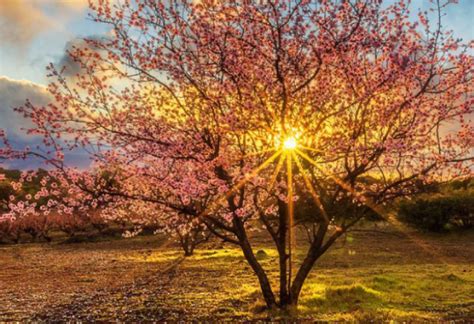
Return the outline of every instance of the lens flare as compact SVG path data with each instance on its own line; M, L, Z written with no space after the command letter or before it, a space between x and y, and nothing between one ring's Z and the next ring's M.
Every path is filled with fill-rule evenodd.
M293 137L289 137L287 138L286 138L283 144L283 148L287 150L292 150L296 148L297 146L297 142L295 138Z

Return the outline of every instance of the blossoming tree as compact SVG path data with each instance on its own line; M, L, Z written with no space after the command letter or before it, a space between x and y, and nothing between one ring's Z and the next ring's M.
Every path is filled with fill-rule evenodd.
M473 128L468 119L472 109L472 43L464 44L442 29L441 19L446 3L434 2L432 14L420 12L416 21L409 19L409 7L404 0L388 6L371 0L328 1L289 0L285 1L167 1L142 0L115 4L104 1L91 5L94 21L111 26L108 38L87 40L89 47L72 49L70 54L83 70L72 81L63 76L63 70L50 66L50 76L56 80L48 87L56 101L43 108L27 103L20 111L37 126L31 131L42 136L52 155L41 155L68 174L62 162L64 151L80 147L88 150L97 163L117 166L116 185L95 190L108 199L125 204L131 200L146 202L170 214L168 226L178 226L180 218L193 219L196 224L205 224L214 235L239 247L258 278L267 307L296 306L304 281L316 262L340 236L367 214L381 211L382 205L398 197L412 194L415 181L429 182L434 179L461 176L471 173ZM249 229L263 226L272 238L279 256L279 286L275 288L255 254ZM294 260L295 229L300 224L309 228L310 242L304 260ZM17 157L37 154L31 151L16 152L5 144L4 153ZM298 215L302 203L309 204L309 218Z

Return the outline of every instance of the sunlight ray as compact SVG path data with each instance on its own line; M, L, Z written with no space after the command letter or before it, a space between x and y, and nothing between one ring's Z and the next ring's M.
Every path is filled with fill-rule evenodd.
M349 192L360 202L364 204L370 208L375 212L383 217L383 213L376 204L372 203L371 199L361 194L356 192L351 186L346 183L341 179L335 176L325 172L322 167L317 164L313 159L303 152L299 150L296 150L298 154L314 166L324 175L329 177L342 188Z
M391 214L386 214L388 215L383 215L384 219L390 223L397 230L404 235L410 240L423 250L434 257L438 259L441 263L445 264L449 264L449 263L445 256L436 251L432 244L421 238L415 234L409 231L406 227L406 225L399 221L395 216Z
M278 150L270 157L257 167L250 172L245 175L244 176L235 186L230 189L226 195L226 199L227 198L236 191L250 179L254 177L264 169L278 157L282 152L282 150Z
M282 152L282 150L279 150L257 167L250 172L245 175L238 183L228 190L225 194L218 198L205 210L198 216L198 218L203 217L207 215L214 210L214 208L218 207L234 194L248 181L255 176L264 169L278 157Z
M296 164L303 178L305 184L317 206L320 210L322 214L325 219L325 221L329 222L329 218L320 199L311 183L308 178L302 166L298 156L294 153L292 153Z
M243 158L256 156L261 155L266 153L275 151L275 148L270 148L272 149L267 149L256 152L249 153L242 155Z
M293 190L292 155L288 154L286 159L287 163L287 179L288 193L287 197L288 203L288 223L289 227L288 234L288 242L289 246L288 247L289 255L288 260L289 264L288 285L288 291L291 291L291 286L293 262L293 248L295 247L294 222L294 209L293 194Z
M280 158L270 180L268 190L269 193L272 190L275 183L277 177L280 172L281 169L286 158L286 153L284 153L280 155Z
M301 145L299 145L298 148L300 148L311 151L318 153L324 153L324 151L312 148L307 146Z

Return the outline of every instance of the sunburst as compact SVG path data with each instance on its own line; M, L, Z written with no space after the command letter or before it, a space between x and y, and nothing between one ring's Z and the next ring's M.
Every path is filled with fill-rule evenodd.
M294 203L294 183L293 170L295 165L302 178L305 186L312 198L315 204L320 211L325 223L329 224L330 219L319 196L313 186L301 161L302 158L317 169L321 175L329 178L349 193L356 199L393 224L395 228L407 235L412 241L425 250L434 255L433 251L429 249L429 244L413 235L410 235L401 225L381 209L368 197L355 191L351 186L341 179L325 171L321 165L302 150L321 154L325 153L318 149L306 146L300 139L301 136L288 135L277 138L274 148L264 149L260 151L243 155L242 158L257 157L273 152L271 156L251 171L244 175L240 181L219 198L206 210L200 215L208 215L214 208L222 206L228 198L237 193L239 189L265 169L274 164L275 167L269 179L268 184L267 191L271 192L278 177L282 172L284 163L286 162L287 200L288 244L287 248L288 252L288 290L291 286L293 273L294 253L296 247L295 226ZM274 163L278 157L278 163Z

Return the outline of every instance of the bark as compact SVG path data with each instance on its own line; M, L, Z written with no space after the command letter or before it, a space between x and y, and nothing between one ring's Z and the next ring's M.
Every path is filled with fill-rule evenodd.
M306 279L314 265L321 255L323 255L327 250L337 239L344 232L337 232L334 234L323 244L328 228L328 222L320 225L315 239L311 245L305 258L297 273L293 282L291 286L290 297L290 305L297 305L301 291L301 290Z
M274 294L267 276L264 270L256 258L247 236L244 226L240 218L234 216L233 222L236 230L236 234L238 238L240 246L247 261L251 267L258 278L262 293L265 301L268 308L273 308L277 306Z
M286 204L279 200L279 220L278 235L277 248L279 256L280 285L280 307L287 304L289 301L288 289L287 274L287 262L288 256L286 252L286 241L287 227Z

